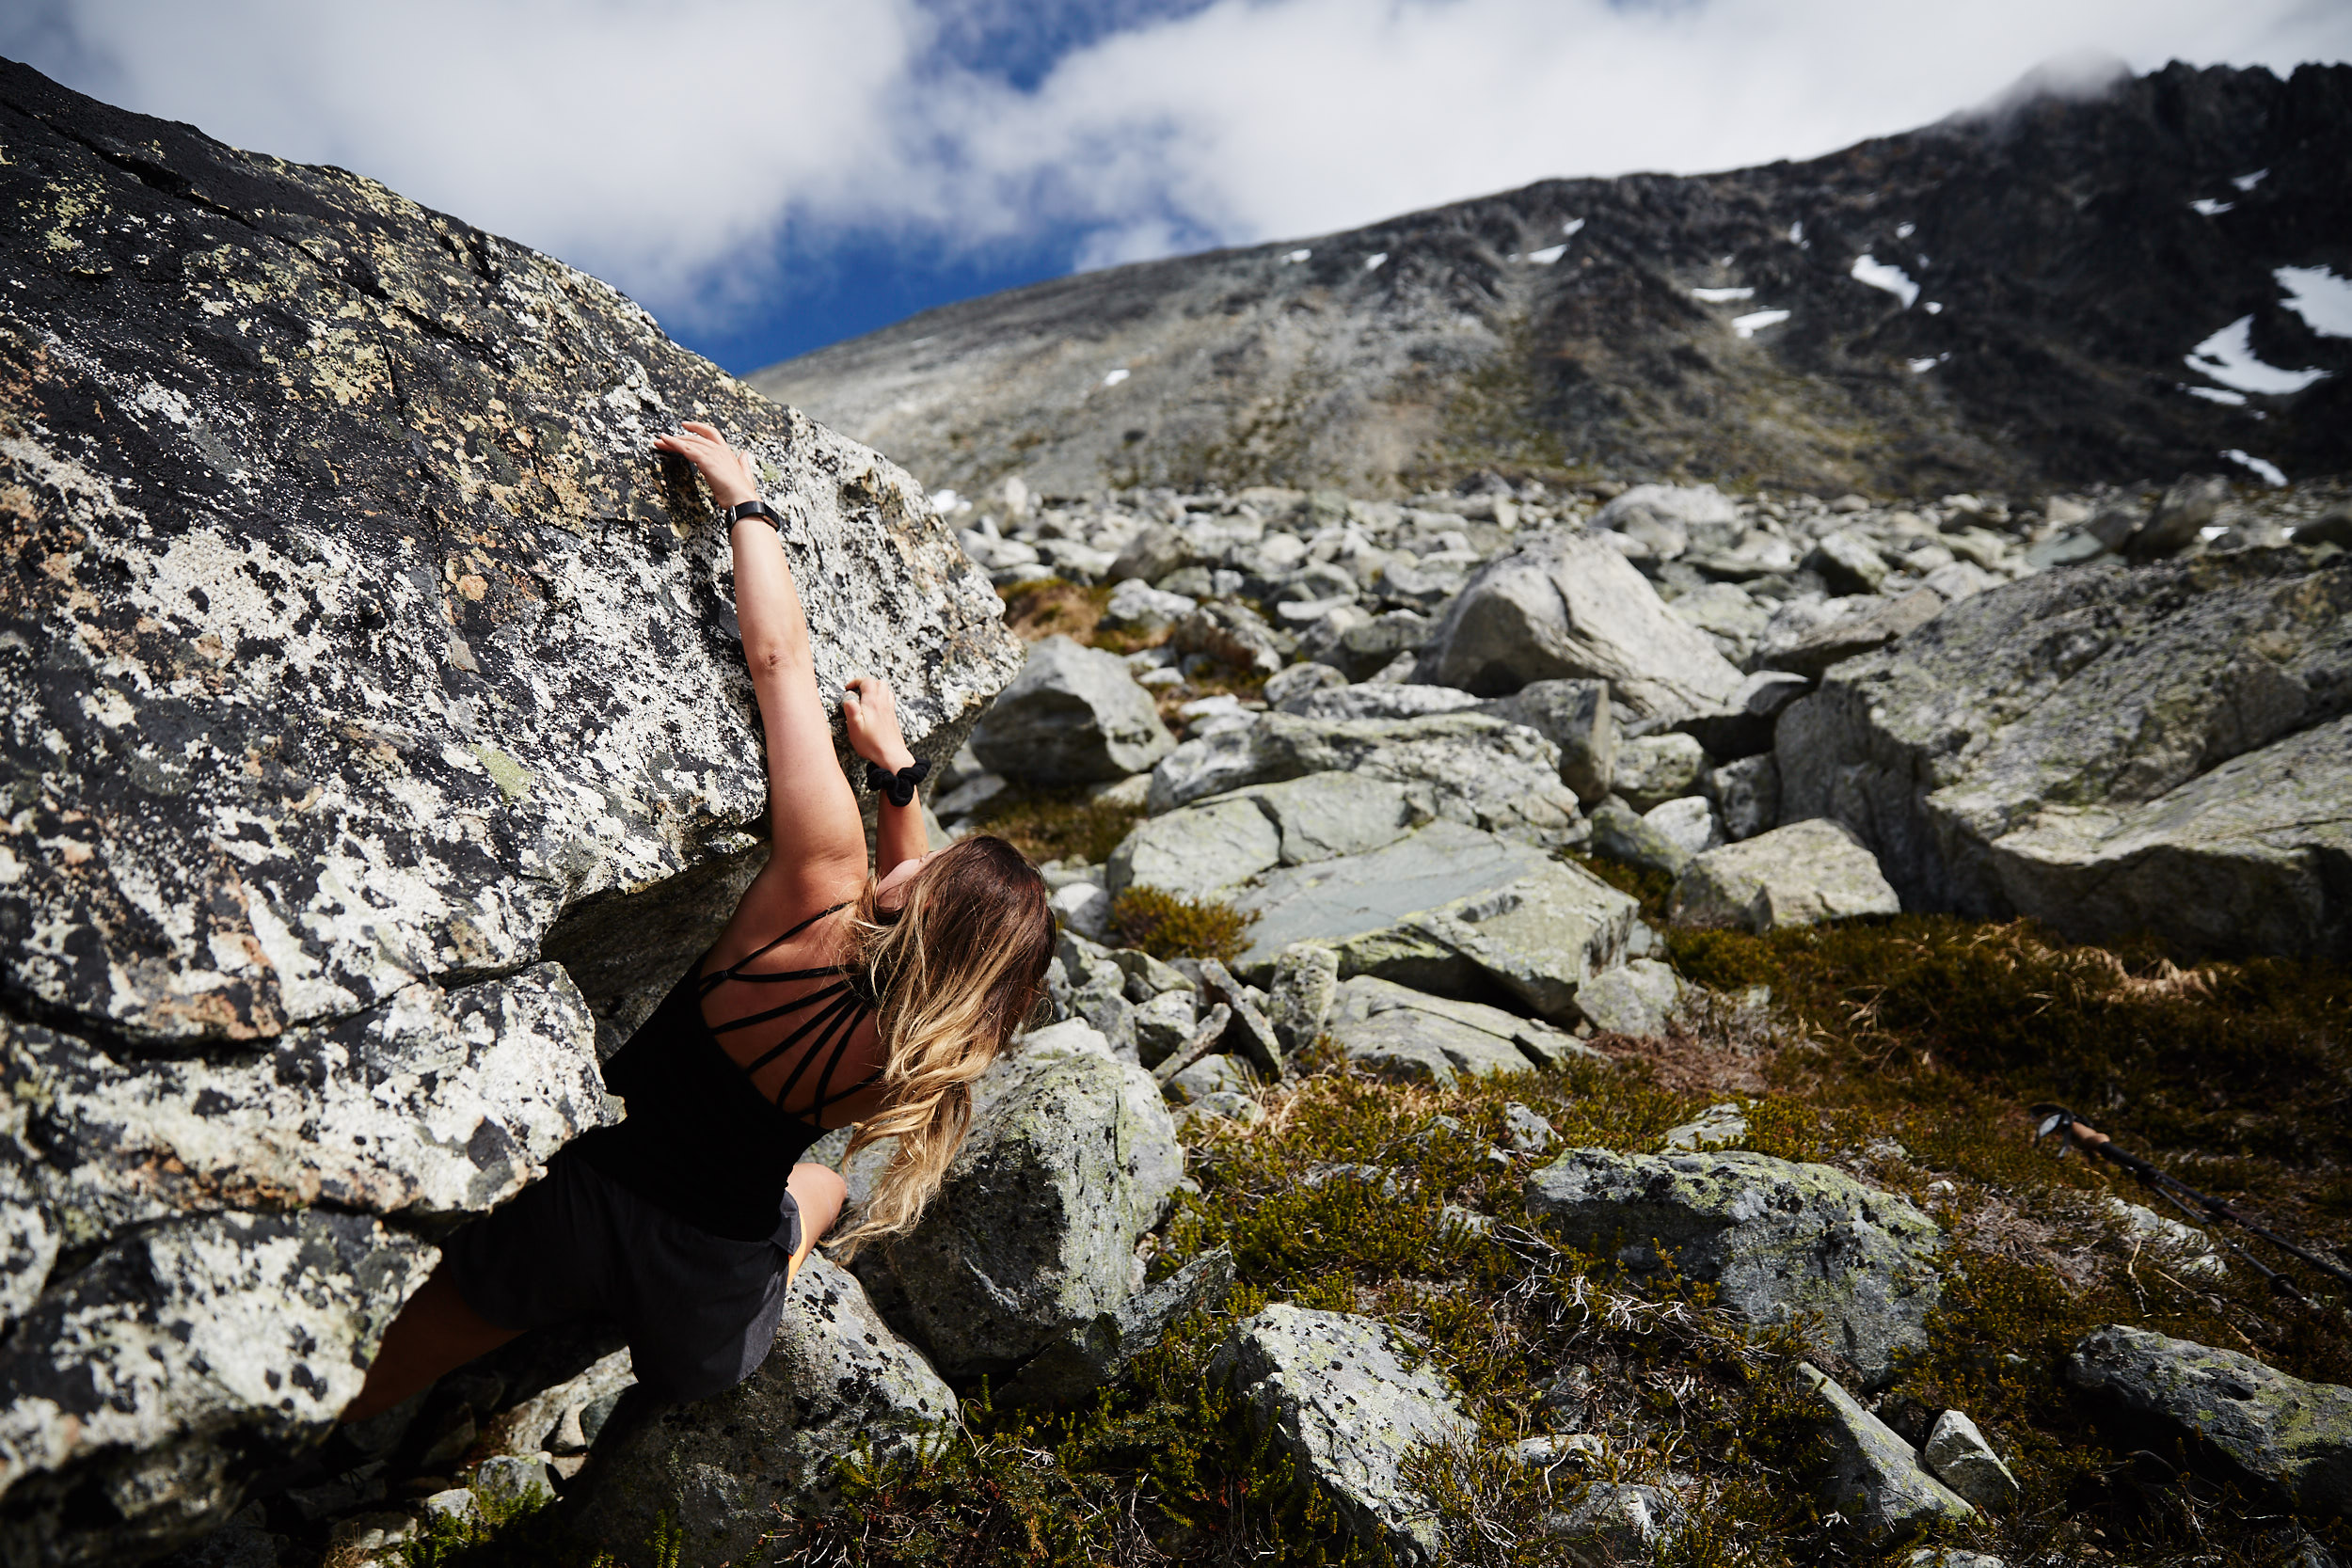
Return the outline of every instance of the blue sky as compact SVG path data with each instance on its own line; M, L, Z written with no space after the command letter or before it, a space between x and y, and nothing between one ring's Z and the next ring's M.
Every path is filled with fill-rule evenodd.
M19 0L0 11L0 51L110 103L190 122L234 144L302 161L335 163L599 274L645 303L675 337L739 373L947 302L1083 268L1207 247L1314 234L1551 176L1711 169L1814 154L1985 102L2042 61L2117 59L2144 71L2170 59L2273 67L2352 57L2352 7L2336 0L405 0L400 5L269 0Z

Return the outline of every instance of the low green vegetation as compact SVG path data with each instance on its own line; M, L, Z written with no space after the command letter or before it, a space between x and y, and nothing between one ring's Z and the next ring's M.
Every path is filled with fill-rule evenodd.
M1152 887L1130 887L1113 901L1110 917L1111 940L1116 946L1139 949L1155 958L1235 960L1248 945L1246 931L1256 916L1217 901L1197 901Z
M974 819L981 831L1005 838L1037 864L1055 860L1098 863L1104 862L1142 816L1141 807L1089 797L1085 788L1054 789L1015 787L993 801Z
M1467 1449L1420 1455L1413 1478L1441 1503L1451 1564L1551 1566L1568 1561L1546 1526L1573 1497L1575 1472L1520 1466L1504 1446L1523 1436L1577 1430L1605 1438L1604 1474L1689 1478L1690 1524L1655 1560L1683 1568L1873 1561L1818 1514L1807 1481L1823 1451L1789 1371L1804 1351L1788 1331L1760 1332L1731 1318L1701 1284L1637 1280L1524 1227L1519 1188L1531 1162L1495 1156L1513 1101L1546 1116L1566 1145L1655 1152L1664 1131L1726 1097L1747 1102L1746 1148L1840 1166L1915 1201L1947 1231L1947 1281L1926 1353L1906 1364L1878 1409L1897 1425L1949 1406L1970 1413L2020 1476L2024 1503L1934 1543L2024 1562L2282 1564L2298 1537L2260 1501L2177 1473L2183 1457L2106 1431L2067 1392L2062 1364L2084 1332L2114 1321L2241 1350L2301 1377L2352 1383L2352 1323L2340 1291L2287 1264L2306 1301L2274 1293L2236 1259L2223 1276L2191 1274L2122 1242L2106 1204L2146 1199L2112 1168L2032 1148L2026 1102L2056 1097L2191 1182L2340 1252L2351 1237L2352 977L2337 967L2270 961L2176 969L2154 955L2063 946L2028 926L1903 917L1808 932L1673 934L1676 966L1723 994L1770 987L1772 1009L1698 1005L1663 1038L1611 1042L1613 1059L1438 1088L1368 1077L1320 1046L1264 1097L1264 1122L1196 1121L1188 1194L1152 1263L1155 1277L1215 1247L1232 1250L1239 1280L1226 1300L1186 1321L1089 1408L1050 1417L1001 1406L982 1387L918 1462L848 1465L849 1508L831 1520L779 1521L771 1560L857 1564L1373 1563L1206 1368L1232 1323L1272 1301L1373 1315L1396 1328L1461 1388L1479 1433ZM434 1556L436 1564L588 1564L533 1518L489 1543ZM1370 1165L1396 1180L1308 1179L1331 1165ZM2312 1528L2340 1555L2352 1535L2339 1521Z

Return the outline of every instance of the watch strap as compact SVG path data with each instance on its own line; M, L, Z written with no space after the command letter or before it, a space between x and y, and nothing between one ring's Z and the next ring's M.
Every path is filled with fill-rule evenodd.
M749 517L757 517L767 522L781 534L783 523L779 515L762 499L755 499L724 510L725 520L730 529L734 523Z

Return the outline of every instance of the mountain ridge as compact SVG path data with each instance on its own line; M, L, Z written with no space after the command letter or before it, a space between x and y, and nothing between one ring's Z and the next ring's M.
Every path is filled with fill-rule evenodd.
M1811 158L1708 175L1550 180L1331 234L1107 268L947 306L753 373L753 386L890 451L931 483L975 490L1015 472L1048 493L1132 484L1331 484L1361 492L1454 486L1486 470L1532 478L1700 478L1740 485L1916 494L1959 487L2015 491L2227 467L2233 449L2296 478L2352 469L2352 339L2319 331L2278 274L2352 279L2352 66L2303 66L2291 74L2178 65L2093 92L2047 92ZM2185 362L2235 327L2225 359L2240 380L2320 372L2297 391L2271 394L2212 382Z

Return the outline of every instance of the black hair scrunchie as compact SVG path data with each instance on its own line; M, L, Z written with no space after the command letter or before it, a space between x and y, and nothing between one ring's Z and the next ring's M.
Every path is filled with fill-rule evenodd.
M866 777L869 790L886 797L893 805L903 808L912 803L917 785L930 772L930 763L919 759L904 768L894 772L875 763L867 762Z

